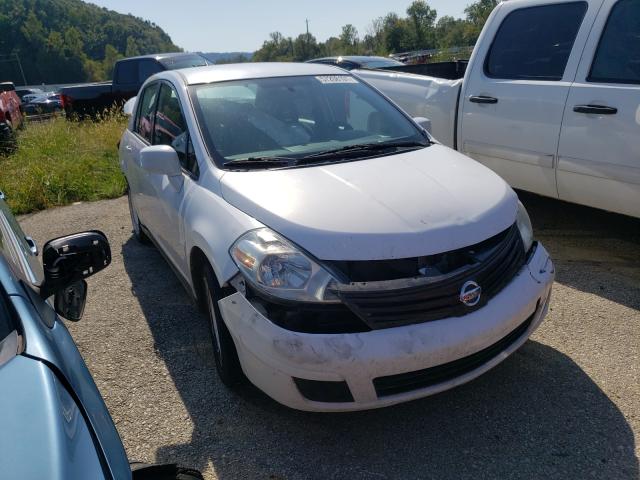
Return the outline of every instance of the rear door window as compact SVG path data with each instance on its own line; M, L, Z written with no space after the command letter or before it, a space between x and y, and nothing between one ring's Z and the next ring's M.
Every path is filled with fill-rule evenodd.
M640 84L640 0L621 0L613 7L601 37L594 59L588 81L592 82L613 83Z
M154 114L156 105L159 84L155 83L146 87L142 93L134 128L135 133L148 142L151 143L152 139Z
M521 79L558 81L562 79L573 45L587 9L587 2L573 2L575 3L556 4L518 9L508 14L500 26L491 46L485 62L485 72L488 77L504 79Z

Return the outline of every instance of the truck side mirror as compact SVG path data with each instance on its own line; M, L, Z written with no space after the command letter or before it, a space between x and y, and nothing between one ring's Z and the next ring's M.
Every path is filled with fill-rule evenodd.
M431 134L431 120L424 117L414 117L413 119L416 124L417 124L425 130L430 134Z
M42 253L43 259L44 281L40 289L40 295L45 299L55 294L54 305L56 312L68 320L77 321L81 319L86 301L87 287L85 279L107 267L111 261L111 252L108 240L102 232L96 231L87 231L55 239L46 243Z

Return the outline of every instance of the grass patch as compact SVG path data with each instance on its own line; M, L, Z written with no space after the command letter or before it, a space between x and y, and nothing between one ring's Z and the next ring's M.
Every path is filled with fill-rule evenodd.
M18 133L18 147L16 152L7 156L0 156L0 189L6 194L8 202L14 213L20 214L81 201L90 201L121 196L125 191L125 180L119 167L117 144L128 120L120 113L105 114L99 121L71 122L60 116L47 121L27 123L24 129Z

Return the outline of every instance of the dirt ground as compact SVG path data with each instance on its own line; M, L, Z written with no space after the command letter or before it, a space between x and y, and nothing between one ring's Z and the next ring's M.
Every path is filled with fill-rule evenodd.
M176 277L155 249L137 244L131 237L126 198L82 204L42 212L21 219L24 229L42 245L46 239L80 230L100 228L110 237L114 264L90 280L89 302L83 320L69 327L107 403L131 460L180 462L203 470L207 479L476 479L480 478L609 479L638 479L640 420L640 221L522 193L536 232L556 263L557 275L551 309L545 322L522 348L491 372L468 384L436 396L381 410L346 414L308 414L283 408L249 385L232 393L216 379L206 320L195 310Z

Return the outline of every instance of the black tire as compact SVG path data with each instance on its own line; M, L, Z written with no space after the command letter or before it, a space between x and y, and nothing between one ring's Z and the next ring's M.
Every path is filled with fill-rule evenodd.
M232 387L241 383L245 378L241 368L236 348L233 339L222 318L218 303L221 298L221 291L212 268L207 264L202 270L201 278L202 284L202 291L206 315L209 321L209 327L212 339L216 369L223 384L228 387Z
M142 244L147 245L151 244L149 237L145 234L141 227L137 214L135 211L132 201L129 187L127 185L127 192L128 202L131 220L132 226L132 232L135 239Z
M180 467L174 464L147 464L135 461L130 463L133 480L203 480L203 476L199 471L192 469Z
M7 121L4 125L3 129L0 133L0 152L4 155L9 155L13 153L17 150L17 138L14 130L11 123Z

